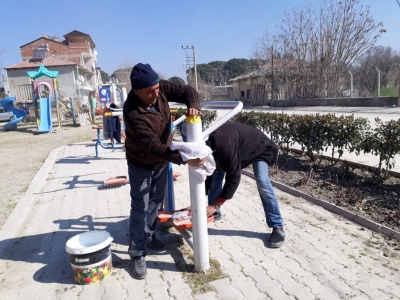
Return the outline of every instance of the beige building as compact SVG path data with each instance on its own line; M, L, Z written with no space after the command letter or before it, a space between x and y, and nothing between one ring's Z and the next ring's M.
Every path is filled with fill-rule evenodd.
M94 49L96 47L90 35L75 30L63 36L63 40L55 36L51 36L45 35L20 47L21 57L22 61L16 64L6 67L8 87L8 95L17 97L17 102L26 102L32 98L29 78L27 74L28 71L37 71L41 63L50 71L59 71L57 79L60 94L60 98L75 98L87 100L89 94L97 91L101 83L100 69L96 67L97 53Z

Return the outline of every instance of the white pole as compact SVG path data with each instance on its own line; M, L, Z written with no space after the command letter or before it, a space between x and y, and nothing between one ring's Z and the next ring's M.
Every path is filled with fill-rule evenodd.
M348 71L350 75L351 80L350 89L350 98L353 98L353 76L352 72Z
M190 192L192 216L193 245L194 255L194 261L195 271L200 272L204 272L210 267L209 262L209 255L208 238L206 209L205 182L199 179L189 166L189 174ZM190 116L186 118L187 142L195 142L204 143L202 137L202 127L201 118L198 116Z
M208 237L206 211L207 201L206 203L205 188L205 183L199 180L189 166L189 175L190 191L192 215L192 224L193 234L191 237L190 233L185 230L180 231L181 234L192 248L194 253L194 257L195 271L200 272L205 272L209 267L209 256ZM201 117L193 116L189 116L187 119L185 114L173 122L176 127L186 119L186 131L187 139L188 142L201 142L208 139L208 135L222 125L241 110L243 106L243 103L239 101L217 101L213 102L204 102L200 105L203 107L210 106L235 108L202 133Z
M210 102L204 102L200 105L203 107L210 107L214 106L219 107L230 107L228 108L234 107L231 111L222 117L216 122L213 124L202 133L203 139L204 141L208 140L208 138L209 134L216 130L218 128L225 123L236 114L241 111L243 107L243 103L240 101L214 101Z
M122 98L124 99L121 99L121 100L123 104L126 100L127 98L127 91L125 87L122 87Z
M377 85L378 89L377 97L380 97L380 70L376 67L375 67L378 73L378 84L377 82L378 86Z
M117 104L116 89L116 88L115 84L113 84L111 85L112 101L110 102Z

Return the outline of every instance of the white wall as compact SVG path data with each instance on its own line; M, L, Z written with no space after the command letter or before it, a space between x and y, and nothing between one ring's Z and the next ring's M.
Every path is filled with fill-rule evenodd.
M54 67L45 67L50 71L58 71L59 73L56 79L58 83L60 90L64 93L73 98L77 96L73 72L73 66L56 66ZM23 85L30 84L29 75L28 77L27 71L38 71L39 66L35 68L13 69L7 70L7 75L9 83L10 92L10 96L14 96L16 94L13 88L13 84L16 85ZM42 77L43 80L47 77Z

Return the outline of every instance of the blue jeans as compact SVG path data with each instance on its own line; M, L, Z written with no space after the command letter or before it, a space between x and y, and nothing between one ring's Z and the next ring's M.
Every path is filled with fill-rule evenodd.
M157 224L157 217L159 208L164 198L166 188L168 167L157 170L149 170L134 166L128 162L128 171L131 190L130 191L131 200L130 221L129 227L130 233L130 239L128 252L131 258L133 259L138 256L144 256L148 253L146 248L148 238L153 235Z
M215 170L213 174L213 178L212 181L208 195L208 204L211 205L215 202L218 197L219 197L223 187L223 181L225 176L225 172L221 171ZM216 211L220 211L221 208L220 208Z
M279 227L283 227L284 223L280 212L278 202L272 185L269 178L268 173L268 164L262 160L257 159L252 162L257 187L261 200L265 214L268 227L270 228ZM213 180L210 189L208 197L209 205L214 203L220 194L225 173L216 170L213 175Z

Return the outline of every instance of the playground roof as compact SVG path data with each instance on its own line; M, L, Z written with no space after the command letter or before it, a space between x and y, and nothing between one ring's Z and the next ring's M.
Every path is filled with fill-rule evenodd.
M38 78L42 76L46 76L52 78L56 78L59 72L57 71L50 71L45 68L43 64L41 64L38 70L39 71L29 71L27 72L29 76L29 77L34 79Z
M61 66L72 65L76 65L75 63L65 59L58 58L54 56L50 56L38 62L29 62L29 60L21 62L22 63L15 64L5 68L7 70L13 69L32 68L36 68L40 67L41 62L45 67L54 66Z

